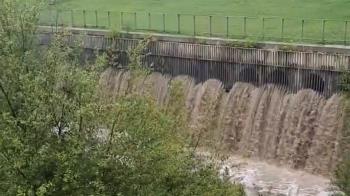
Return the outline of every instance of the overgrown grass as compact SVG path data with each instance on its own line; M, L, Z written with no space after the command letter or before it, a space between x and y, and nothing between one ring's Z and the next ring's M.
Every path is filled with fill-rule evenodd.
M177 1L163 0L132 0L61 0L54 6L49 6L53 9L69 10L60 13L58 22L67 25L72 25L72 19L75 26L84 26L83 10L85 9L86 18L85 22L87 26L111 27L121 29L121 11L125 12L123 16L123 29L133 31L135 30L174 33L178 33L177 14L181 14L180 19L180 34L197 35L239 38L252 38L256 39L297 42L328 43L339 43L344 44L348 36L345 33L345 20L349 20L348 8L350 8L350 2L343 0L310 0L306 1L300 0L223 0L194 0L190 1L182 0ZM210 33L209 15L213 15L211 19L212 23ZM47 11L44 15L46 21L50 14ZM282 18L285 18L284 22L283 35L282 33ZM51 13L51 18L55 17L57 13ZM110 11L110 20L108 20L108 11ZM193 15L197 15L195 19L195 29ZM137 12L136 19L136 26L134 12ZM96 21L95 9L98 12ZM350 23L347 28L350 34ZM235 16L229 18L227 24L227 16ZM303 29L302 28L302 19L304 19ZM163 23L163 12L164 16L165 26ZM324 24L323 19L327 19ZM265 17L264 22L263 26L263 17ZM151 13L150 17L147 13ZM74 12L70 11L73 8Z
M213 14L244 16L255 16L260 15L271 16L294 17L317 18L350 19L350 16L348 10L350 7L350 2L346 0L262 0L190 0L192 1L184 0L132 0L60 0L56 0L60 2L57 7L69 9L105 10L118 11L148 11L153 12L176 13L206 15Z

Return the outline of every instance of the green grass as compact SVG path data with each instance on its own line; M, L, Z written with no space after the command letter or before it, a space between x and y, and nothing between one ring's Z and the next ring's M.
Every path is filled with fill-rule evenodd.
M58 9L67 10L60 13L58 23L68 25L72 25L72 17L74 26L84 26L84 19L82 10L86 9L86 25L92 27L96 26L117 29L121 29L121 11L125 12L123 15L123 29L132 31L136 30L143 31L152 31L174 33L178 32L177 14L180 14L180 33L190 35L199 35L210 36L210 20L209 15L212 15L211 20L211 36L224 37L228 36L232 38L246 38L254 40L262 40L291 41L320 43L324 41L326 43L338 43L343 44L349 36L345 34L345 20L350 20L350 1L346 0L61 0L57 0L59 3L55 6L51 6L52 9ZM56 12L51 12L51 22L55 20ZM48 11L42 15L47 23L48 16ZM346 30L346 34L350 34L350 21ZM282 34L282 18L284 18L283 36ZM302 19L304 19L304 26L302 31ZM108 11L110 11L110 20L108 20ZM97 26L96 21L95 9L97 12ZM193 15L196 15L194 29L194 20ZM136 14L136 27L134 11ZM324 23L322 19L327 19ZM227 16L232 16L227 19Z

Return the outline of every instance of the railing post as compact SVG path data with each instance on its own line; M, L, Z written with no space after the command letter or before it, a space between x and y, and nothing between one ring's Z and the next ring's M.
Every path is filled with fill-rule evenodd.
M137 28L137 14L138 13L134 12L134 29L136 32Z
M87 11L83 10L83 19L84 27L86 28L87 27L86 20L86 12Z
M123 15L124 17L124 12L121 12L120 22L121 28L122 31L124 27Z
M55 23L56 29L56 33L58 28L59 16L60 12L58 9L56 12L56 22L55 20L56 25Z
M52 10L50 7L49 12L49 22L52 29L53 27L53 20L52 22L53 18L52 14Z
M244 17L244 22L243 27L244 33L244 37L247 37L246 25L247 21L247 17L245 15Z
M165 14L163 12L163 31L165 34L166 30L166 25L165 18Z
M71 10L71 26L74 27L74 12L75 11Z
M110 16L110 12L109 10L107 14L108 16L108 27L111 27L111 20Z
M344 33L344 45L347 45L347 33L348 25L348 21L345 21L345 25L344 28L345 26Z
M148 16L148 29L151 30L151 14L149 11Z
M303 18L302 20L301 23L302 21L301 26L301 40L303 43L304 37L304 25L305 21Z
M211 38L212 36L212 16L209 16L209 34Z
M283 42L284 38L284 26L285 20L283 17L281 20L281 39Z
M265 38L265 17L263 17L262 20L262 40L266 39Z
M230 17L226 16L226 37L229 38L229 18Z
M180 14L177 14L177 22L178 34L180 34L181 33L180 28Z
M98 25L98 13L96 9L95 11L95 26L97 29Z
M324 18L322 21L322 43L325 44L325 29L326 21Z
M196 36L196 17L197 16L193 15L193 35Z

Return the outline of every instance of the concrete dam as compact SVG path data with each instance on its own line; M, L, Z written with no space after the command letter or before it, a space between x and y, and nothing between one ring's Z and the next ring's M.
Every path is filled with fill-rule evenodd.
M276 195L290 195L290 188L296 186L298 195L317 195L326 190L328 182L327 178L315 177L305 178L310 174L317 174L327 177L335 168L345 150L349 148L348 143L344 143L343 126L345 112L343 98L338 92L342 72L349 69L350 56L343 54L235 47L229 45L200 43L191 40L151 37L147 43L131 35L111 37L105 32L87 32L82 37L81 30L70 33L64 38L69 45L81 40L83 48L82 61L94 60L96 53L108 52L110 68L104 71L99 83L109 97L117 97L135 93L141 95L151 96L160 106L165 107L171 104L172 92L171 86L175 83L181 83L184 100L178 106L184 110L190 133L200 146L206 147L212 146L219 151L248 158L254 160L253 169L261 166L257 165L260 161L273 165L306 171L299 176L287 178L291 172L283 173L280 169L269 172L274 175L263 176L261 180L254 181L260 188L273 186ZM128 53L139 46L141 41L147 46L142 51L141 64L152 69L153 73L132 81L130 71L124 68L130 62ZM47 31L40 34L40 44L47 45L51 41L53 33ZM234 166L235 174L241 171ZM261 185L270 179L276 180ZM281 178L277 177L280 172Z
M350 56L343 54L337 54L318 52L309 52L285 50L267 49L247 48L230 46L230 43L222 44L210 44L198 43L192 39L180 39L152 37L143 52L144 56L142 60L143 65L150 67L155 71L173 76L182 75L187 75L193 77L197 83L204 82L209 79L217 79L221 81L228 92L236 82L245 82L250 83L256 86L262 86L266 84L274 84L295 93L302 89L312 89L325 96L329 97L333 94L338 92L341 72L349 69L350 61ZM67 42L71 44L78 40L82 40L84 49L84 59L92 59L95 55L96 51L102 52L109 51L112 59L110 63L117 67L125 67L128 63L128 52L137 46L141 40L140 37L136 38L130 34L125 34L114 38L109 36L108 32L100 31L90 31L77 30L67 36ZM52 36L52 32L45 30L40 34L41 44L48 44Z
M168 88L172 80L180 80L186 88L185 94L190 126L197 132L215 132L221 137L220 142L231 151L236 151L244 155L275 161L293 168L305 169L309 171L326 174L332 170L340 152L338 141L342 123L343 109L338 86L342 72L350 66L350 56L337 54L279 50L234 47L225 45L204 44L174 40L162 40L152 37L146 40L123 36L111 37L104 33L95 32L82 36L80 32L66 35L65 40L69 45L82 40L84 51L81 59L89 61L94 59L97 53L107 52L109 56L109 63L113 68L107 70L103 77L104 84L114 96L128 93L130 74L124 69L129 63L128 53L143 44L139 52L143 55L140 59L142 65L151 68L155 73L140 81L136 88L142 94L146 83L154 87L152 91L161 106L169 96ZM40 44L48 45L53 35L51 31L40 34ZM215 134L209 137L214 138Z

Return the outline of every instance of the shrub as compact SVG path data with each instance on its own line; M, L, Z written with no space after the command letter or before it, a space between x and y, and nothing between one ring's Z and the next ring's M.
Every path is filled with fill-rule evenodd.
M162 110L150 99L137 96L121 97L112 102L104 100L99 91L98 82L100 72L106 64L104 57L99 58L93 65L80 66L74 49L66 46L62 37L56 38L44 52L34 45L35 17L22 17L13 13L25 13L29 16L38 16L32 4L18 6L20 1L0 0L0 28L0 108L0 195L243 195L241 188L219 180L216 171L195 161L184 140L177 132L181 118L174 120L171 110ZM11 23L6 22L11 18Z

